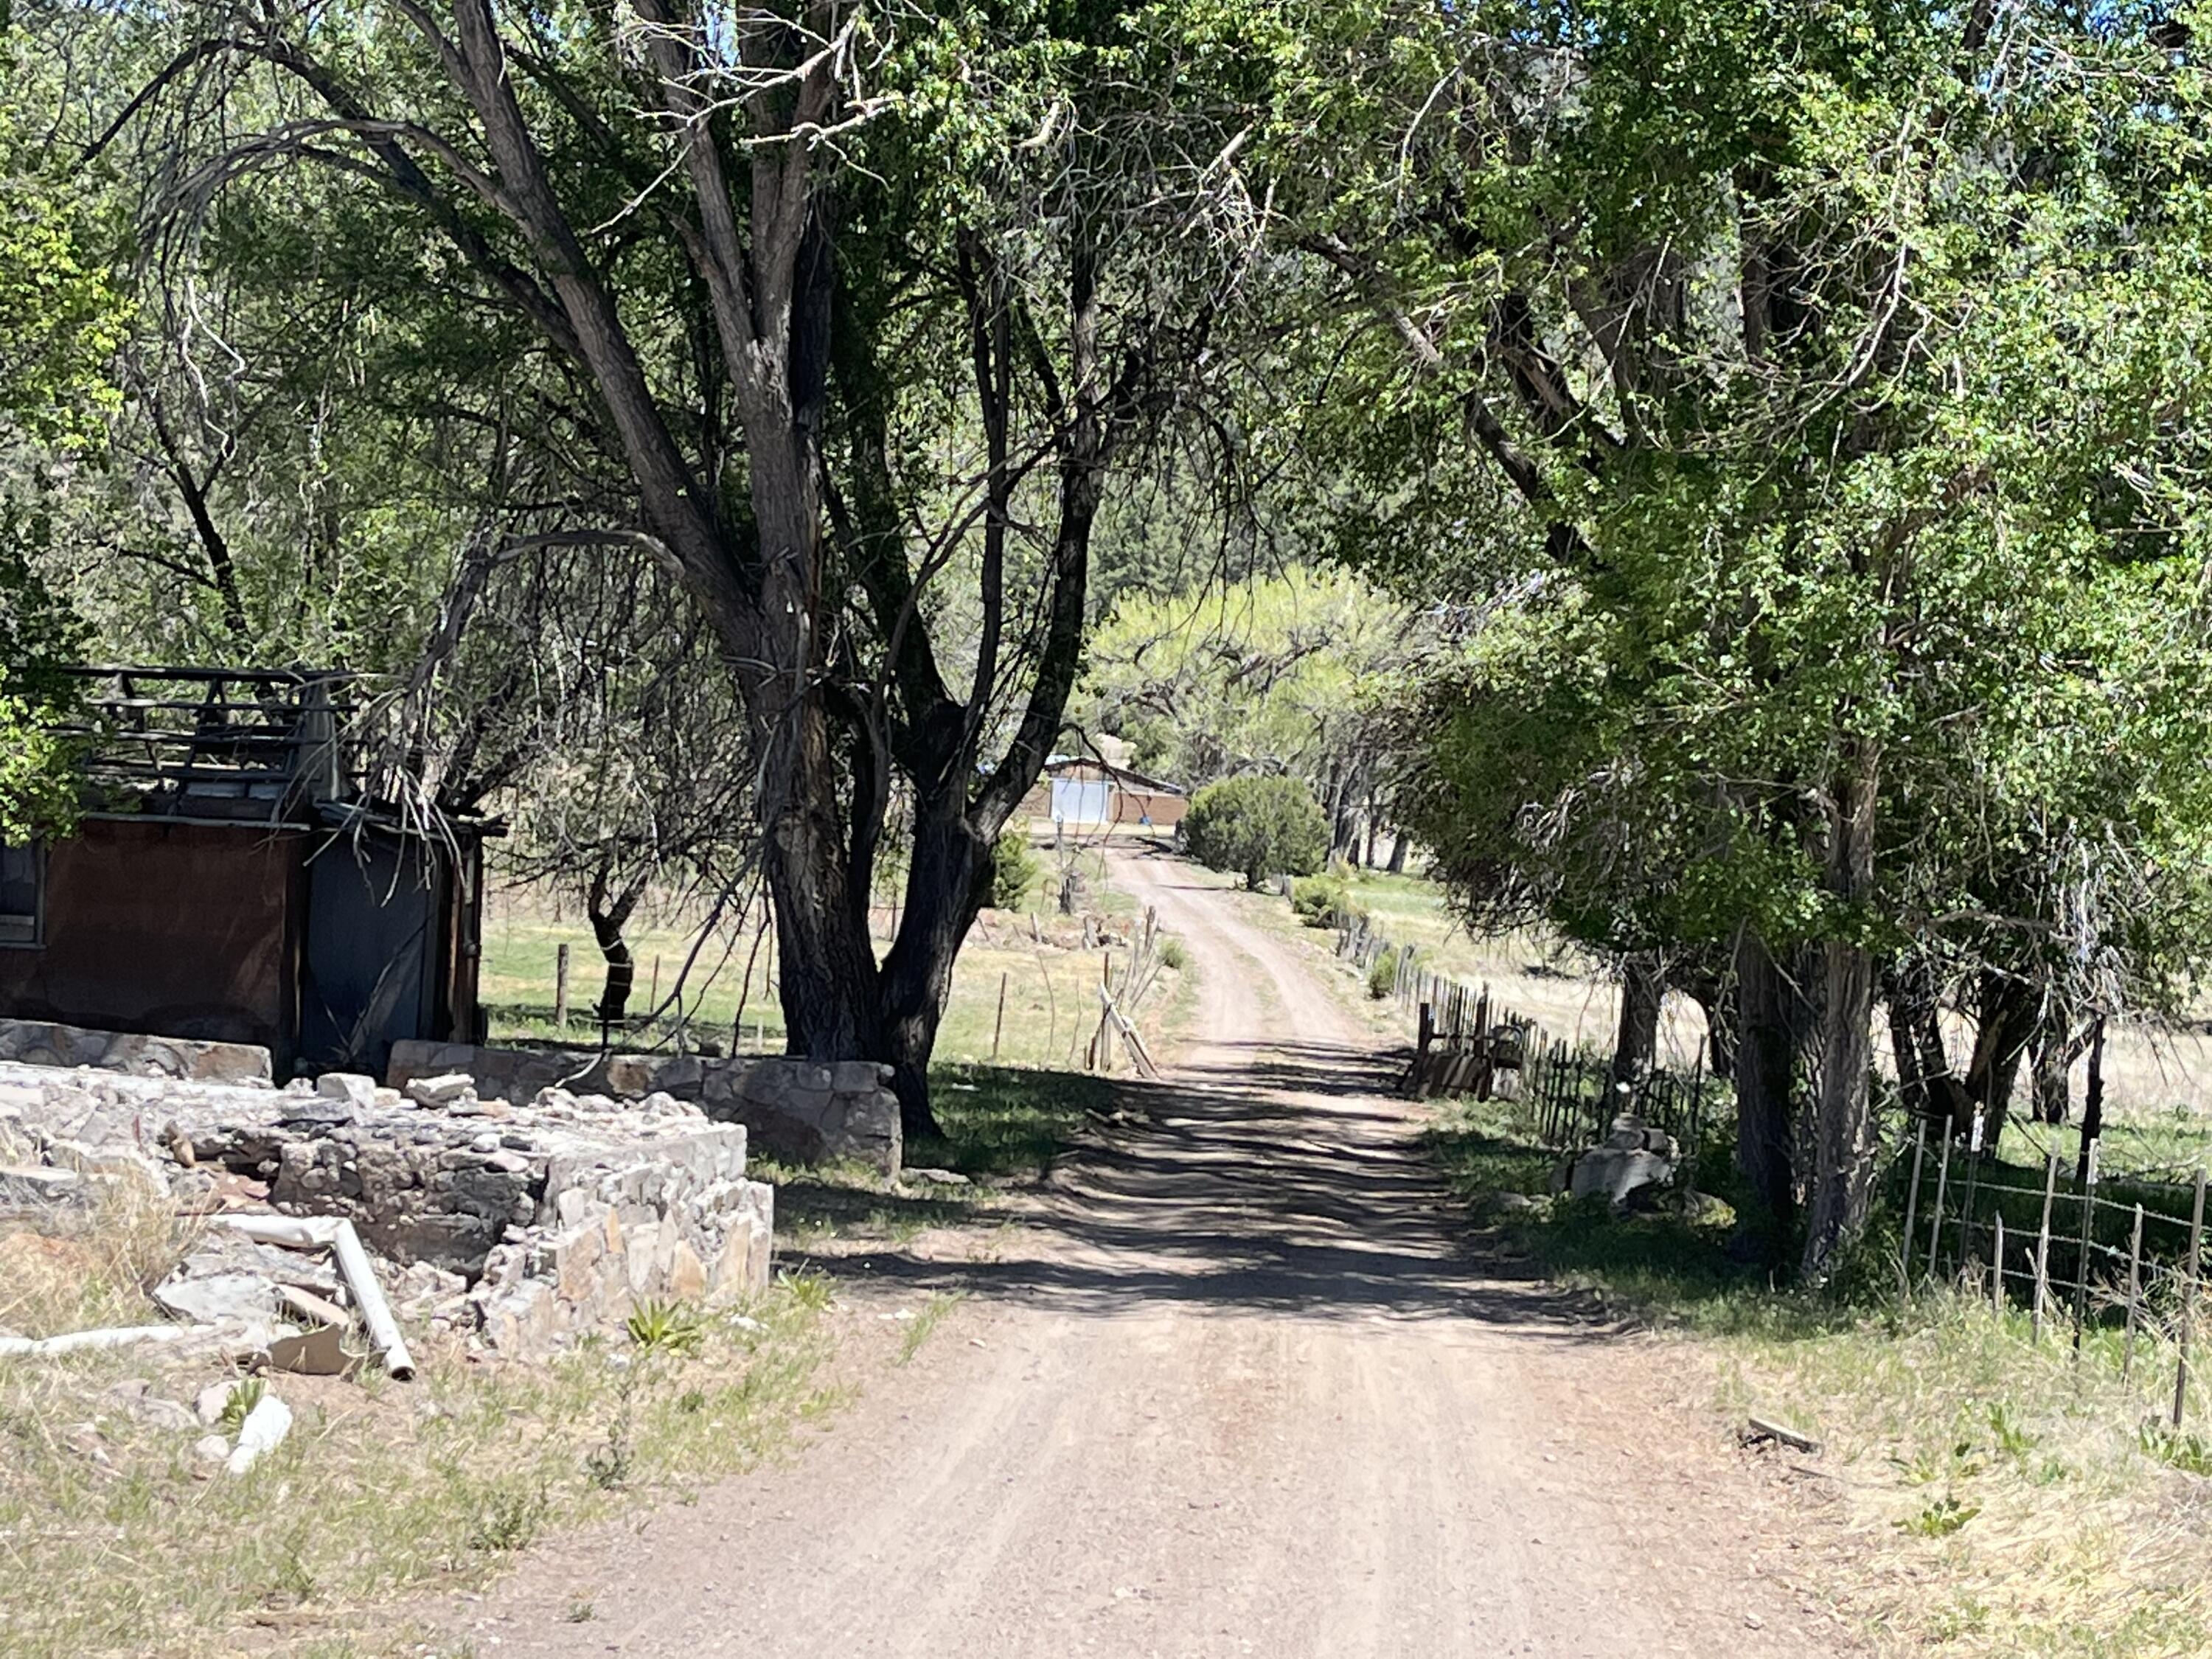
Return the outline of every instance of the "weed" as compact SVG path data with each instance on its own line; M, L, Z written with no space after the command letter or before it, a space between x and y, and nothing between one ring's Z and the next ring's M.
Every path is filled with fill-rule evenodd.
M265 1396L266 1386L264 1379L257 1376L245 1377L234 1383L226 1397L217 1425L226 1436L234 1437L240 1432L246 1419Z
M1999 1400L1989 1407L1987 1415L1996 1449L2002 1455L2017 1462L2025 1463L2028 1454L2037 1443L2037 1437L2027 1431L2008 1403Z
M547 1486L543 1480L532 1484L514 1483L493 1486L483 1492L467 1540L472 1549L485 1553L514 1552L527 1547L542 1531L550 1508Z
M2212 1443L2198 1433L2177 1431L2160 1421L2147 1421L2138 1429L2138 1444L2145 1455L2156 1462L2194 1475L2212 1477Z
M825 1311L834 1304L835 1282L828 1275L809 1269L778 1271L776 1284L796 1306L811 1312Z
M633 1344L647 1358L666 1355L690 1355L697 1352L705 1336L704 1325L698 1310L687 1304L653 1298L636 1305L625 1321L625 1328Z
M590 1623L595 1617L594 1603L589 1599L578 1598L570 1601L564 1615L567 1621L573 1624Z
M1899 1520L1895 1525L1907 1534L1931 1539L1947 1537L1957 1533L1981 1512L1979 1505L1964 1504L1954 1496L1948 1494L1923 1508L1916 1515Z
M704 1389L690 1387L677 1398L676 1409L685 1415L696 1414L704 1409L708 1398Z
M959 1296L939 1293L930 1296L920 1313L905 1326L898 1362L902 1366L908 1364L960 1299Z
M1172 936L1165 936L1161 939L1158 947L1159 960L1168 969L1179 972L1187 970L1189 965L1189 958L1188 950L1180 939Z

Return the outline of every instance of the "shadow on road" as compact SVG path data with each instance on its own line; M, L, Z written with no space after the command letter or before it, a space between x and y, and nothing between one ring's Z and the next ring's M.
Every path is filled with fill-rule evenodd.
M1524 1327L1565 1340L1591 1340L1610 1333L1586 1297L1538 1284L1469 1236L1461 1212L1422 1152L1407 1114L1379 1094L1394 1079L1393 1056L1315 1043L1213 1044L1160 1082L1123 1081L1117 1090L1125 1120L1101 1127L1057 1161L1040 1195L978 1260L931 1260L894 1250L836 1262L837 1271L907 1286L1005 1298L1099 1316L1133 1312L1164 1303L1227 1311L1265 1310L1307 1317L1477 1320Z

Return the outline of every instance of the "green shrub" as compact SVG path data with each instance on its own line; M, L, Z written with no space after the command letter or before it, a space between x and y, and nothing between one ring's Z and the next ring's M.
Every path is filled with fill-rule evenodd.
M1337 915L1348 903L1347 889L1342 881L1326 876L1313 876L1295 880L1292 884L1291 899L1294 913L1306 926L1322 929L1334 925Z
M1024 832L1012 831L1001 835L994 845L992 854L993 873L989 902L992 908L1006 910L1022 909L1043 874L1043 865Z
M1396 952L1387 951L1378 954L1370 969L1367 981L1368 994L1372 1000L1386 1000L1395 990L1398 958Z
M1191 854L1211 868L1242 872L1249 886L1257 889L1272 875L1310 876L1321 870L1328 851L1328 823L1321 807L1303 781L1287 777L1249 776L1228 780L1199 792L1183 823Z

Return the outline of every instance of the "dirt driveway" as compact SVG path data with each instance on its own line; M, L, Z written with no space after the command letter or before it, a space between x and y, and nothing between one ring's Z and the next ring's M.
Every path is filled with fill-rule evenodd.
M921 1287L963 1290L967 1297L911 1367L880 1379L804 1455L654 1513L547 1547L483 1601L449 1610L479 1655L1048 1656L1808 1655L1842 1651L1836 1625L1790 1588L1790 1507L1729 1448L1679 1350L1596 1325L1566 1301L1471 1256L1385 1083L1389 1062L1291 944L1244 920L1235 898L1171 859L1127 853L1120 870L1185 940L1203 988L1194 1043L1170 1078L1138 1099L1152 1121L1064 1163L1026 1222L947 1261L877 1256L851 1295L910 1300Z

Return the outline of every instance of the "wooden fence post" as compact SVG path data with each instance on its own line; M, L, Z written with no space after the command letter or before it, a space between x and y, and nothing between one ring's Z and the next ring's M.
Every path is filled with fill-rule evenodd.
M2128 1292L2122 1373L2124 1383L2130 1371L2138 1317L2141 1255L2144 1218L2143 1206L2138 1202L2135 1206L2129 1266Z
M1932 1280L1940 1271L1940 1235L1948 1185L1948 1168L1953 1137L1947 1124L1940 1148L1938 1183L1936 1201L1929 1222L1929 1243L1928 1248L1928 1273Z
M1002 970L1000 985L999 990L992 1052L992 1063L996 1064L1000 1058L1002 1031L1009 976L1007 972Z
M2077 1361L2080 1354L2087 1310L2087 1282L2093 1238L2094 1194L2098 1175L2098 1143L2093 1139L2087 1143L2083 1174L2087 1176L2081 1193L2081 1214L2077 1259L2077 1275L2072 1316L2072 1346Z
M1916 1118L1916 1139L1901 1255L1900 1271L1902 1280L1909 1287L1911 1280L1911 1264L1925 1145L1927 1121L1924 1117Z
M1993 1251L1992 1293L1991 1300L1993 1314L2002 1318L2005 1305L2003 1279L2005 1249L2005 1234L2003 1213L2001 1206L1996 1212L1994 1225Z
M2172 1416L2172 1426L2178 1431L2183 1423L2188 1377L2189 1348L2192 1333L2195 1303L2200 1290L2198 1283L2206 1187L2206 1171L2200 1166L2196 1176L2181 1322Z
M554 1024L564 1033L568 1024L569 999L570 946L566 941L558 945L556 951Z
M2039 1341L2044 1316L2048 1280L2047 1266L2051 1224L2058 1155L2055 1145L2047 1154L2045 1187L2034 1263L2033 1303L2031 1333L2032 1341Z

